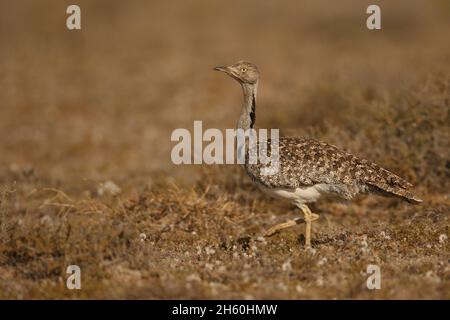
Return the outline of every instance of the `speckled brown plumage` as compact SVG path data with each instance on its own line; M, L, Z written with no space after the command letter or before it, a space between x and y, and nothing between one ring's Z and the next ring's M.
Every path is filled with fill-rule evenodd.
M358 194L372 192L384 195L390 194L402 197L409 201L418 202L422 201L409 190L413 185L393 173L367 160L359 158L332 145L312 139L305 139L293 137L280 137L279 142L280 165L278 173L271 175L261 175L262 164L245 164L246 171L252 179L268 188L286 188L293 189L311 186L318 184L326 184L330 186L329 192L347 199L351 199ZM270 143L268 143L268 150L270 150Z

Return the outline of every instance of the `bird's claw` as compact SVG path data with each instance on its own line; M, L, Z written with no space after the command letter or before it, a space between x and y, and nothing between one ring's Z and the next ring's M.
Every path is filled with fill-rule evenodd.
M291 227L295 225L305 223L305 218L303 217L299 217L280 224L278 224L272 227L264 233L264 237L269 237L273 235L283 229ZM318 220L320 216L316 214L312 213L311 214L311 222Z

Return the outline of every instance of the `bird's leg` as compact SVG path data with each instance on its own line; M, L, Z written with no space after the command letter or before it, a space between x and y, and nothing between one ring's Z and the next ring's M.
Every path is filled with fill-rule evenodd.
M308 206L304 204L297 205L302 211L304 215L305 227L305 247L310 249L311 245L311 238L312 226L312 222L318 219L319 215L312 213Z
M298 224L301 224L306 222L306 214L305 217L297 218L288 221L283 223L278 224L272 227L268 230L265 232L264 236L268 237L284 229L294 226ZM304 205L308 211L309 213L310 218L310 222L317 220L319 217L319 215L312 213L306 205ZM300 209L304 212L302 208L300 206Z
M286 222L278 224L270 228L264 235L265 236L271 236L281 230L284 229L291 227L297 224L301 224L301 223L305 222L303 218L295 218L297 219L289 220Z

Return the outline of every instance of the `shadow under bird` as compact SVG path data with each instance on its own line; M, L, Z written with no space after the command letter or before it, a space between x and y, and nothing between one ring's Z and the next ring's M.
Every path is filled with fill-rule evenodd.
M246 172L260 189L272 196L290 201L302 211L304 217L288 221L270 228L264 235L270 236L281 230L305 222L305 247L311 247L311 238L312 222L320 217L311 211L306 204L316 201L323 196L337 196L349 200L360 194L374 193L385 196L395 196L403 199L411 203L419 203L423 201L412 193L412 185L402 178L370 161L359 158L332 145L314 139L293 137L280 137L278 142L279 148L279 171L272 175L261 175L261 164L250 164L247 155L244 167ZM244 130L252 129L255 123L256 111L256 100L259 77L259 72L257 66L250 62L240 61L232 65L223 67L216 67L215 70L224 72L239 82L242 88L244 99L237 127Z

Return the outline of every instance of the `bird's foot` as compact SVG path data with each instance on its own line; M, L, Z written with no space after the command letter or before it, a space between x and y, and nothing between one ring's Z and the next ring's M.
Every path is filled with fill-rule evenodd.
M299 224L305 223L305 219L304 217L300 217L292 220L289 220L286 222L278 224L272 227L264 233L264 237L269 237L282 230ZM311 217L310 221L312 222L318 220L320 216L317 214L311 213Z
M272 227L268 230L266 231L264 235L265 237L269 237L280 231L280 230L288 228L301 223L304 223L304 219L302 218L298 218L296 219L290 220L286 222L278 224Z

